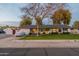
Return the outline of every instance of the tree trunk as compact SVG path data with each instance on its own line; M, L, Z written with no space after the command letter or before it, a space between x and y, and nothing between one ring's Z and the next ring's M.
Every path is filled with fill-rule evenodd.
M37 24L37 36L39 36L39 26Z
M37 24L37 36L39 36L39 34L41 31L41 25Z

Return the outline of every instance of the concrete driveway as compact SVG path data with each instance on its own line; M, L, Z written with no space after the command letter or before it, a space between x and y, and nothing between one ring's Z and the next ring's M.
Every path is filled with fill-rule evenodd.
M0 34L0 39L7 38L7 37L11 37L13 35L5 34Z

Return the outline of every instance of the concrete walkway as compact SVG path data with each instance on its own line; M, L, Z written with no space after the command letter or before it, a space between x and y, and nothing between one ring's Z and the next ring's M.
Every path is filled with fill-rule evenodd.
M74 41L76 40L17 40L15 36L13 36L8 38L2 39L0 41L0 48L50 48L54 47L55 48L79 48L79 40Z

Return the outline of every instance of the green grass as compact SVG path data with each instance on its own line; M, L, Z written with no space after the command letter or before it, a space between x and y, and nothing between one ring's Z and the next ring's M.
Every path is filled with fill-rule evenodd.
M79 37L79 34L49 34L51 35L46 35L34 36L29 36L19 37L19 40L65 40L63 39L72 40L77 39L78 41Z

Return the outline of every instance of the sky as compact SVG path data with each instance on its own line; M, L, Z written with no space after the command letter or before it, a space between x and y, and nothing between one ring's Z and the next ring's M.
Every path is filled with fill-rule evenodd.
M19 3L14 4L16 3L3 3L5 4L1 3L0 4L0 23L3 22L9 22L7 21L16 22L20 22L21 20L21 18L20 18L22 14L22 13L20 9L21 8L27 4L25 4L21 3L23 4ZM78 20L79 22L79 4L77 3L71 3L73 4L68 4L69 6L69 10L70 10L72 14L72 18L70 24L71 26L74 22L74 21ZM45 20L44 18L43 22L46 24L48 24L49 23L46 18ZM33 22L34 24L34 21Z
M9 21L20 21L21 12L20 8L25 5L23 4L13 4L3 3L5 4L0 4L0 22Z

